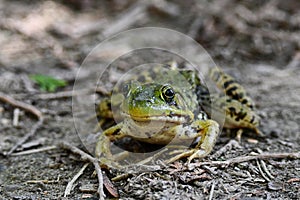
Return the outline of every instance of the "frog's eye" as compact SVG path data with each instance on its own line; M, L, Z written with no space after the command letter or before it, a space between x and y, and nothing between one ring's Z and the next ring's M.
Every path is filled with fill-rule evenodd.
M175 92L171 86L167 85L162 88L162 93L165 100L169 101L173 99L175 95Z

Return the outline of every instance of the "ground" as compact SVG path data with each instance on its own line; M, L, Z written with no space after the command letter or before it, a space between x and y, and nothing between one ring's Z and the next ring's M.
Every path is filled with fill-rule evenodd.
M76 1L10 1L0 0L0 42L1 46L0 55L0 135L0 199L62 199L68 183L85 164L79 156L55 146L62 141L66 141L87 152L87 147L83 145L75 129L72 108L72 95L67 91L72 91L78 70L83 60L98 43L120 31L138 27L153 26L168 28L184 33L198 41L208 52L219 66L238 80L245 88L256 103L257 112L261 118L260 130L265 134L265 138L259 138L252 134L243 135L240 143L234 142L234 134L222 133L211 155L188 168L184 167L184 160L153 171L131 172L128 177L113 183L121 198L174 199L197 199L300 199L300 163L299 159L300 143L300 92L299 88L300 64L300 31L300 5L298 1L261 1L257 4L250 1L192 1L151 1L147 5L142 1L129 0L123 1ZM90 164L71 190L70 199L98 198L96 191L98 183L97 178L93 175L94 167ZM44 121L34 134L8 156L7 152L36 125L38 115L18 108L3 96L7 96L32 106L42 113ZM41 91L38 86L29 77L33 74L49 75L67 81L67 85L53 93ZM283 158L270 157L242 162L239 158L253 153L260 154L273 153L282 154ZM81 73L79 80L88 86L93 85L89 81L94 72L86 70ZM16 154L27 150L38 149L51 146L51 150L23 155ZM122 172L109 169L106 173L110 179ZM213 162L230 160L237 157L237 162L228 165ZM19 112L18 124L12 125L15 113ZM106 58L111 58L117 52L109 52ZM111 193L105 190L107 196L112 198ZM228 150L221 150L227 144ZM296 153L287 157L286 153ZM112 84L116 78L112 75Z

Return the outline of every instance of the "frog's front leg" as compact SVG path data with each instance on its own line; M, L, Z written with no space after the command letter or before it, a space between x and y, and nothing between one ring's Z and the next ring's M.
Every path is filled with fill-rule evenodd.
M201 139L193 149L186 150L186 151L167 160L167 163L170 163L185 157L189 157L187 162L191 162L194 158L202 158L208 155L212 150L215 144L217 138L219 134L219 124L216 122L212 120L198 120L194 122L189 126L187 126L181 125L176 127L175 126L173 131L176 131L176 136L177 134L178 139L183 139L181 140L200 137Z
M100 120L95 128L95 132L99 130L102 126L104 124L114 119L115 121L119 121L122 119L121 115L117 112L113 113L113 108L118 108L120 105L123 98L122 96L118 95L114 95L113 97L109 98L107 97L105 98L98 104L96 112L96 116L101 119Z
M122 129L123 123L120 123L106 130L100 135L96 144L95 152L95 156L99 159L101 165L104 165L110 167L116 168L120 168L119 164L116 162L111 152L111 142L118 140L125 137L126 135L121 131Z

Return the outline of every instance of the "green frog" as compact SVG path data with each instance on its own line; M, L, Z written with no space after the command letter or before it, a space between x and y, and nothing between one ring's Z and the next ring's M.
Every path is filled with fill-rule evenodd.
M228 128L250 128L259 134L258 127L259 119L253 110L253 105L251 100L246 94L244 89L231 77L220 71L215 68L211 70L211 78L216 82L219 87L224 87L227 96L220 96L212 98L205 84L199 77L197 71L183 69L179 69L177 63L140 70L137 74L120 84L112 93L112 97L102 101L99 105L99 109L98 114L101 119L110 119L114 117L117 123L103 132L98 139L95 152L101 163L108 166L117 166L111 151L111 143L122 139L126 137L149 144L167 145L171 142L179 143L183 143L188 140L192 140L195 144L165 161L170 163L185 157L189 163L196 158L202 158L208 155L212 151L220 131L219 123L211 118L210 114L214 111L220 112L224 111L226 120L224 126ZM211 107L216 104L218 108Z

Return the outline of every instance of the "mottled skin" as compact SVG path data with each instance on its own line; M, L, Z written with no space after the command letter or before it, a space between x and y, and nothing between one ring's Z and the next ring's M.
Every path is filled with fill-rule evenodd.
M219 110L217 109L225 110L226 119L224 126L226 128L246 128L251 129L259 135L263 135L258 129L259 121L260 119L254 111L254 103L250 97L247 94L245 90L234 78L227 74L221 71L217 68L213 68L210 72L210 77L222 91L223 89L226 96L217 97L214 101L215 106L211 109Z
M110 106L119 108L119 112L114 116L121 122L104 131L99 138L97 143L95 152L101 163L110 167L119 166L114 160L110 150L111 142L119 140L125 137L130 137L136 140L152 144L168 144L170 141L180 143L184 141L193 139L197 142L195 146L173 157L166 161L168 163L173 162L184 157L188 157L188 163L195 158L203 158L212 151L219 133L219 125L215 120L208 119L210 111L225 112L226 118L225 127L232 128L249 128L254 130L259 133L257 128L258 122L258 118L253 111L253 107L244 91L242 87L238 84L230 77L226 79L226 74L216 70L211 70L211 78L216 81L218 86L226 85L225 92L228 96L220 97L211 99L207 89L198 77L196 71L165 68L151 68L150 70L141 72L134 80L128 81L122 86L117 88L117 94L112 99L112 101L106 100L102 101L99 106L99 114L102 119L112 118L112 114ZM210 108L211 102L219 108ZM234 83L234 89L229 89L233 87Z

